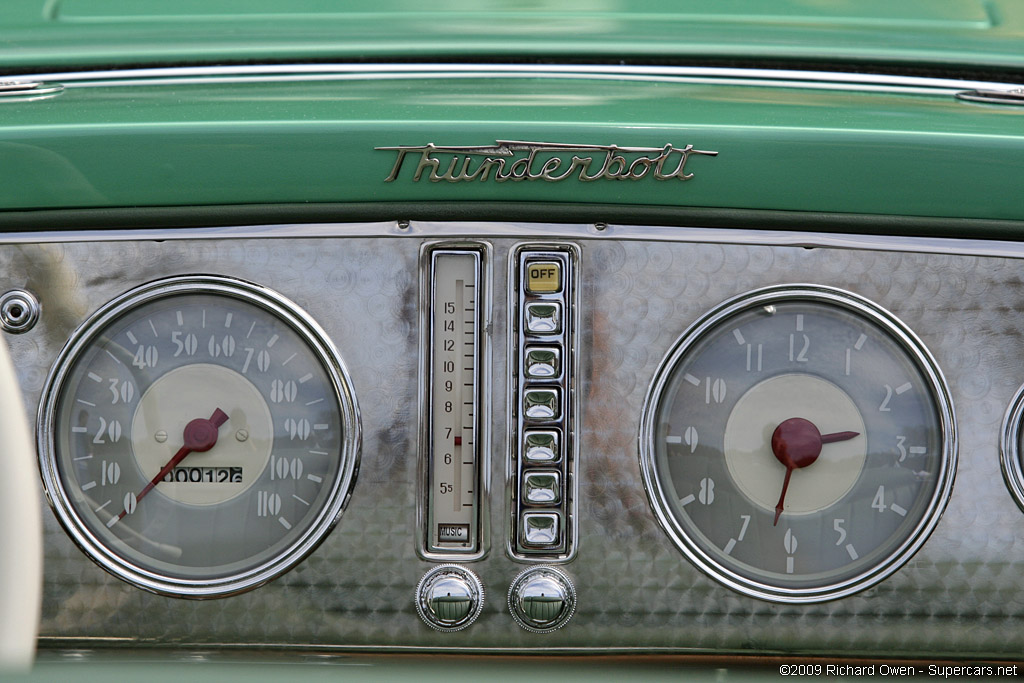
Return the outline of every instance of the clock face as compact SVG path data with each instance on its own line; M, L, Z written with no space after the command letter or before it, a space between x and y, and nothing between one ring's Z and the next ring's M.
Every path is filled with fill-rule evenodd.
M686 332L663 363L649 395L642 426L642 457L645 479L657 515L677 546L703 570L731 587L754 596L782 602L807 602L831 599L870 586L896 570L925 541L949 498L956 458L951 404L940 372L923 344L891 314L857 295L824 287L790 286L755 291L722 304Z

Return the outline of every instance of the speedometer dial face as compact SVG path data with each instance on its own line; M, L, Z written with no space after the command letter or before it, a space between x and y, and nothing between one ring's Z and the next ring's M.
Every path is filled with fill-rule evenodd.
M879 306L855 295L830 288L800 285L757 290L722 304L686 332L661 367L650 392L642 426L642 462L646 485L657 515L676 545L699 567L724 584L755 597L784 602L811 602L836 598L870 586L892 573L915 552L935 526L951 490L956 458L953 414L946 386L931 355L909 329Z
M60 356L45 388L40 415L40 452L44 482L58 516L78 544L103 567L127 581L153 591L188 597L222 596L256 587L291 567L315 547L339 517L355 475L358 441L357 415L347 373L323 332L293 304L272 291L236 280L216 277L181 277L150 283L109 303L76 332Z

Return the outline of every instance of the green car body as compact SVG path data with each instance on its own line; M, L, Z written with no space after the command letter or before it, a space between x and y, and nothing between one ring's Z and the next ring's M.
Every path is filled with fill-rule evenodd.
M649 246L642 258L657 266L658 243L686 242L685 228L703 229L710 262L734 232L786 234L770 247L802 247L801 234L842 234L838 249L859 250L859 237L884 236L876 252L891 255L918 248L911 238L970 240L982 257L998 259L1000 244L1024 240L1024 98L1012 91L1024 83L1024 5L1007 0L815 2L619 0L442 1L429 8L412 0L271 2L116 0L15 0L0 16L0 224L15 263L4 287L39 285L33 268L66 233L84 255L91 244L108 259L125 255L107 241L144 242L140 256L158 271L165 257L185 270L251 247L256 261L276 258L262 237L296 237L298 270L325 253L356 258L329 240L354 238L352 252L369 264L392 239L396 257L415 268L435 226L441 239L488 242L478 253L512 253L521 240L584 242L614 251ZM590 606L598 634L594 647L559 632L555 644L485 626L467 648L425 629L401 574L359 579L388 595L408 592L408 605L347 604L348 596L332 596L332 622L249 623L227 647L215 637L234 628L209 618L257 620L289 612L288 593L238 595L223 614L204 604L145 594L108 578L94 597L166 607L172 622L194 612L203 623L198 641L189 640L187 626L150 629L134 641L130 617L107 639L101 623L56 617L76 578L48 576L42 647L53 660L40 670L48 676L89 645L114 656L94 676L133 671L148 647L171 660L208 646L217 662L277 660L254 652L266 644L290 664L307 654L363 652L566 654L667 655L644 664L643 674L674 678L676 664L787 664L799 657L839 657L845 617L857 620L856 657L1020 660L1020 566L985 557L969 567L995 573L978 590L994 616L945 612L941 577L913 593L904 616L883 582L877 632L871 629L872 605L858 595L835 609L755 602L703 578L685 643L659 632L660 618L681 619L670 608L641 615ZM639 565L645 591L685 591L679 584L660 586L662 561L699 575L674 549L667 561L658 548L618 560ZM552 665L560 678L629 675L636 661ZM124 290L97 275L91 308L61 310L62 340L98 305ZM382 676L412 674L405 660L360 659ZM477 662L488 677L511 678L520 662ZM948 639L987 619L977 643L949 644ZM906 627L912 649L891 651L885 641ZM428 678L448 677L445 660L418 670ZM487 561L506 561L499 528ZM340 270L337 278L370 297L359 277ZM204 248L206 240L247 240L244 247ZM11 342L16 360L37 353ZM685 326L675 319L663 338L676 337ZM388 640L398 613L402 641ZM499 286L497 309L514 306ZM725 623L727 637L700 636ZM964 283L926 282L935 292ZM155 247L176 230L190 236ZM497 259L498 281L513 272ZM370 465L359 477L386 477ZM632 500L650 514L642 491ZM300 643L279 637L290 628ZM972 241L991 240L989 252Z
M363 215L370 206L409 201L407 216L437 215L437 207L494 203L609 206L608 219L620 219L619 207L638 207L664 223L683 209L847 214L1007 221L1020 220L1021 107L959 102L955 88L893 92L856 79L827 90L768 74L752 84L739 75L622 68L620 64L751 65L806 70L819 62L844 71L1009 72L1024 66L1024 17L1013 3L782 3L770 11L741 2L717 3L712 13L700 3L619 2L582 6L493 2L471 8L455 3L425 12L415 3L359 3L355 6L310 1L282 8L273 3L130 3L22 2L6 14L0 64L11 75L172 65L299 64L293 78L281 81L241 70L229 77L162 77L158 72L82 78L55 97L8 97L1 112L5 163L0 166L0 206L6 211L132 207L199 207L280 204L331 205ZM379 147L428 145L493 145L499 140L652 147L690 145L719 155L692 160L688 182L411 182L407 176L386 183L396 158ZM377 77L358 68L369 63L409 64ZM578 64L577 69L539 67L561 63Z

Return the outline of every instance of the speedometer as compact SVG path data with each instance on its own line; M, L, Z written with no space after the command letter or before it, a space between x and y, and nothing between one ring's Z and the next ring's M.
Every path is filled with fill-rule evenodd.
M75 332L58 359L44 389L39 420L41 470L48 496L61 522L86 553L112 574L148 590L185 597L215 597L255 588L293 566L314 548L339 518L355 477L359 439L356 403L344 365L322 330L294 304L271 290L234 279L212 276L171 278L144 285L108 303Z
M810 602L836 598L870 586L892 573L917 550L932 530L950 494L956 462L954 423L948 391L933 357L910 330L884 309L854 294L825 287L795 285L758 290L726 302L696 323L680 340L661 367L650 392L641 437L643 473L656 514L674 542L699 567L724 584L755 597L782 602Z

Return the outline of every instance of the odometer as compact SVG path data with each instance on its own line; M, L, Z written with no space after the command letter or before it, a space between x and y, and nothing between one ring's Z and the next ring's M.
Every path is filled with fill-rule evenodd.
M642 462L646 484L657 515L676 545L699 567L728 586L759 598L787 602L812 602L839 597L876 583L896 570L928 537L949 497L956 461L954 422L948 391L933 357L911 331L887 311L856 295L825 287L795 285L755 291L721 304L686 332L663 363L650 392L642 426Z
M178 277L147 284L108 303L76 331L60 355L45 388L40 413L40 454L45 487L59 518L84 551L111 573L148 590L187 597L222 596L254 588L293 566L319 542L340 516L355 475L358 443L357 415L350 383L341 360L320 328L292 302L270 290L237 280L218 277Z

